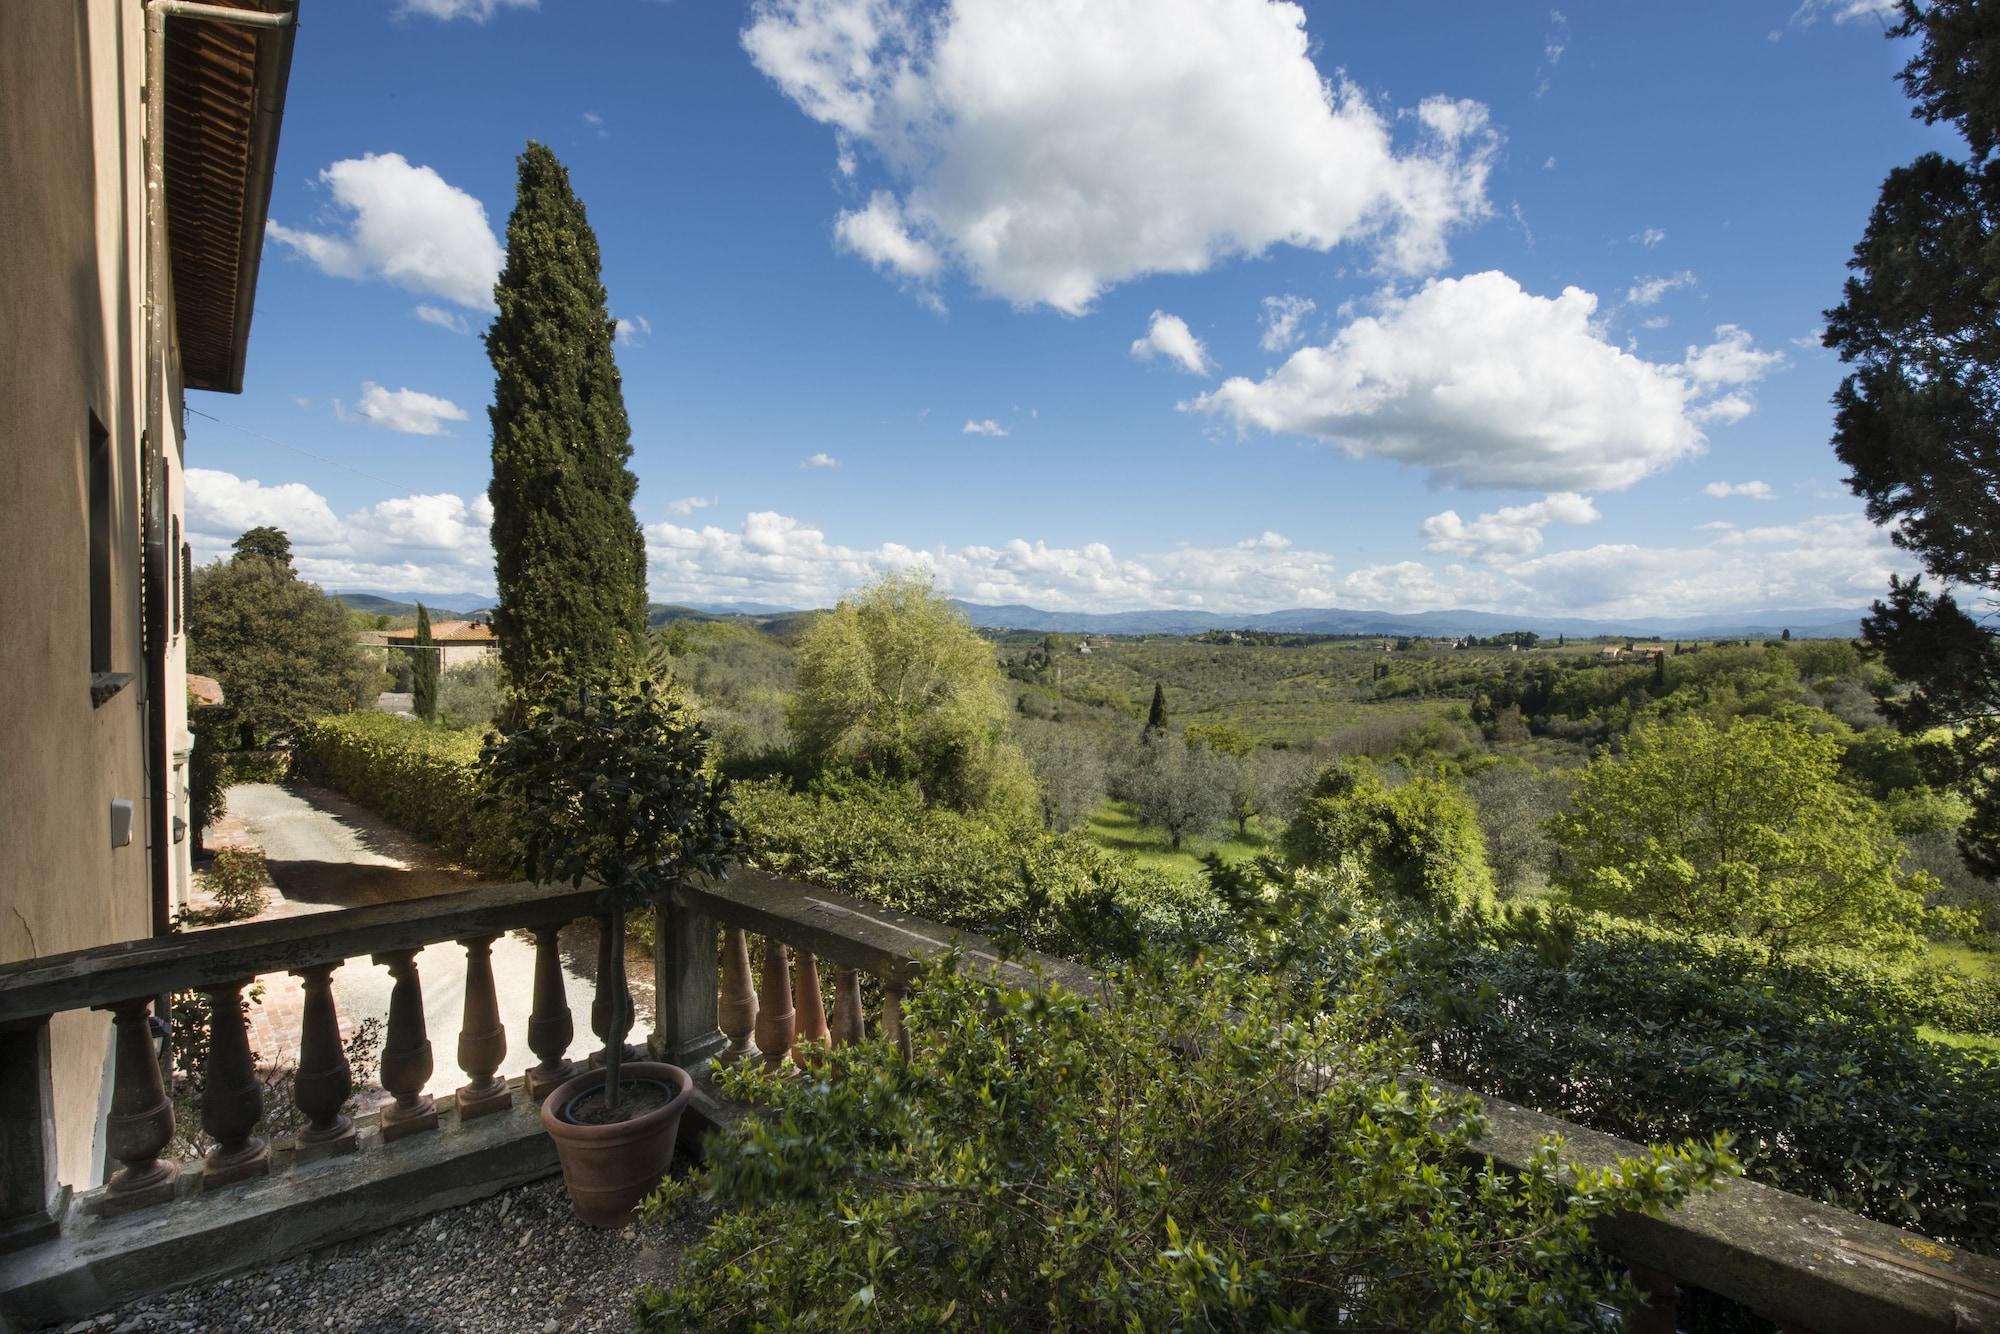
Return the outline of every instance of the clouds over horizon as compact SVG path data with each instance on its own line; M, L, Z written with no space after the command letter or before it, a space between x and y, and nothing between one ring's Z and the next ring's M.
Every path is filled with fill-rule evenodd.
M801 607L827 606L879 573L921 566L932 570L945 592L973 602L1026 604L1057 612L1173 608L1249 614L1295 607L1412 611L1457 608L1517 613L1645 618L1815 606L1860 606L1880 593L1890 573L1908 572L1910 561L1859 513L1822 515L1758 528L1718 530L1698 545L1663 548L1616 542L1541 555L1542 529L1552 523L1591 523L1598 513L1587 497L1560 494L1465 521L1449 510L1424 525L1435 550L1475 562L1390 561L1343 569L1335 557L1268 530L1231 543L1124 552L1098 541L1068 547L1025 538L926 549L891 541L865 546L836 542L817 524L774 511L749 511L736 527L658 522L644 525L650 596L659 601L750 601ZM200 561L225 555L241 531L268 522L289 532L301 576L328 587L402 593L492 595L491 507L486 498L439 494L391 497L339 517L324 498L300 482L268 484L212 469L188 470L188 533ZM688 513L714 503L695 496L684 505Z
M1779 355L1758 350L1743 329L1724 324L1712 345L1690 348L1682 363L1651 362L1613 344L1596 318L1598 297L1573 285L1553 299L1532 295L1504 272L1433 280L1413 295L1383 297L1378 314L1356 317L1323 346L1305 346L1260 381L1238 376L1180 407L1231 421L1239 429L1309 437L1339 446L1353 456L1391 459L1425 471L1434 484L1553 492L1620 490L1705 449L1704 421L1740 419L1752 406L1741 390L1783 362Z
M360 281L381 281L478 311L493 310L492 289L503 262L503 251L480 200L448 183L433 168L410 164L401 154L392 152L336 161L317 176L330 192L333 211L345 226L345 234L290 227L270 218L266 233L331 276ZM418 317L445 324L419 307Z
M1261 0L1105 0L1083 8L1050 0L954 0L927 14L912 0L757 0L741 40L754 64L809 117L832 128L842 177L853 177L864 159L889 181L834 222L838 244L907 281L925 287L953 268L988 296L1080 315L1108 288L1149 273L1200 273L1231 257L1260 255L1280 243L1323 252L1345 243L1367 244L1382 269L1411 275L1442 266L1450 233L1490 212L1485 186L1500 143L1483 104L1435 95L1404 114L1376 107L1356 83L1320 76L1301 7Z

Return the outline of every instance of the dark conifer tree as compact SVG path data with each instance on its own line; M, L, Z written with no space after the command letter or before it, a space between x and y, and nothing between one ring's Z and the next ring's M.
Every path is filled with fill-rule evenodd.
M1143 735L1148 738L1165 733L1167 725L1166 703L1162 686L1157 681Z
M427 609L420 602L417 607L417 622L412 653L412 679L413 709L417 716L427 722L436 721L439 663L438 652L435 648Z
M640 527L631 507L637 481L629 469L630 438L596 238L562 164L547 147L531 141L520 157L517 202L508 224L506 263L494 290L499 313L484 340L496 374L492 423L492 533L499 598L494 618L503 665L512 690L528 696L581 679L636 670L646 629L645 554Z

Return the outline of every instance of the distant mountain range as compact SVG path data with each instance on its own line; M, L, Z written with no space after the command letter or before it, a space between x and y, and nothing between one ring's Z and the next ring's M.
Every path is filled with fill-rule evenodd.
M1865 608L1822 608L1766 610L1655 619L1554 617L1459 610L1402 613L1326 608L1298 608L1258 614L1236 614L1183 610L1154 610L1099 613L1048 611L1024 605L991 605L953 600L974 625L985 629L1097 635L1190 635L1212 630L1246 630L1301 634L1423 636L1492 635L1515 630L1530 630L1545 637L1773 638L1789 629L1794 638L1850 638L1858 635ZM809 610L758 602L651 604L648 619L655 625L676 619L792 617ZM392 616L415 615L415 596L341 592L336 595L352 609ZM490 608L490 601L465 594L456 599L473 604L464 612L425 603L435 619L452 619Z
M1848 638L1857 635L1864 609L1828 608L1756 611L1696 617L1673 617L1650 620L1568 618L1458 610L1400 613L1305 607L1247 616L1178 610L1105 613L1050 612L1022 605L991 606L954 600L975 626L985 628L1104 635L1189 635L1211 630L1252 630L1278 633L1440 636L1489 635L1525 629L1544 636L1599 637L1768 638L1789 629L1795 638Z

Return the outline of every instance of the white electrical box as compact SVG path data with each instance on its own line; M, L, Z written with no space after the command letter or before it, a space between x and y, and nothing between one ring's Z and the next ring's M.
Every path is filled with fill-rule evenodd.
M129 799L113 799L110 810L111 846L115 848L131 845L133 839L134 815L134 802Z

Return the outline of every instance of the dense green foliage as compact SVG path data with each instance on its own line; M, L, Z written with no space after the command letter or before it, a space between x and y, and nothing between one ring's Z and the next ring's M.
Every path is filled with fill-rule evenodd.
M445 854L493 875L518 875L522 865L521 852L507 823L477 805L484 789L476 766L482 744L479 734L433 728L387 714L370 712L318 718L300 729L295 748L294 771L301 778L345 794L436 846Z
M503 699L499 663L491 657L449 668L439 674L437 720L443 726L458 729L484 729L502 715Z
M1966 150L1962 157L1932 151L1890 172L1852 259L1842 303L1827 313L1825 341L1851 369L1835 394L1834 448L1869 513L1945 587L1943 595L1922 588L1919 580L1896 581L1865 627L1868 640L1917 691L1894 718L1910 730L1950 726L1952 765L1941 771L1973 799L1974 813L1963 832L1964 847L1990 873L2000 869L2000 768L1993 757L2000 738L2000 650L1991 627L1965 614L1950 592L1956 586L1979 598L2000 584L2000 399L1992 390L2000 365L2000 80L2000 4L1992 0L1906 0L1891 36L1921 42L1900 76L1919 119L1957 129Z
M1841 781L1839 742L1784 721L1744 717L1722 728L1693 713L1633 730L1622 758L1604 753L1580 775L1572 810L1554 824L1563 867L1559 881L1579 902L1697 932L1741 935L1781 955L1803 944L1913 945L1923 909L1922 891L1896 872L1902 845L1879 805Z
M1550 1144L1520 1174L1482 1172L1466 1155L1482 1125L1475 1100L1402 1079L1409 1053L1384 1032L1363 991L1332 999L1224 967L1156 965L1115 972L1091 1006L1068 992L987 987L942 965L926 975L907 1008L919 1040L907 1054L880 1043L835 1049L821 1078L737 1077L732 1091L769 1102L772 1111L710 1139L697 1187L730 1207L688 1255L672 1289L641 1291L642 1326L657 1330L1194 1329L1598 1330L1616 1327L1599 1302L1625 1294L1590 1243L1590 1223L1619 1209L1659 1213L1728 1171L1728 1156L1711 1144L1662 1151L1600 1171L1565 1172ZM665 1209L690 1185L676 1184L653 1207Z
M428 610L419 602L411 654L412 708L417 717L427 722L435 722L438 716L439 656L434 647Z
M749 861L763 869L842 890L877 903L1051 952L1091 959L1130 956L1142 943L1195 945L1218 938L1227 924L1218 904L1199 881L1146 870L1106 852L1081 835L1045 833L1000 826L977 816L926 806L911 791L852 782L825 782L799 794L774 781L739 785L736 810L749 838Z
M797 691L789 718L801 757L814 768L847 767L860 774L915 785L929 803L964 810L982 809L1015 820L1035 819L1038 803L1027 763L1007 734L1008 713L999 669L989 646L921 571L881 577L817 620L799 643Z
M223 685L225 704L204 712L203 728L234 727L238 746L249 747L267 739L290 737L308 719L352 709L363 702L375 674L360 654L341 604L299 578L289 562L289 544L278 530L266 528L245 533L232 557L197 568L188 593L188 671L213 677Z
M1481 910L1491 902L1494 886L1474 808L1455 787L1439 778L1421 777L1390 789L1367 764L1350 762L1329 767L1311 789L1284 838L1285 853L1294 865L1307 867L1350 866L1379 894L1420 912L1450 918Z
M499 597L494 620L508 682L529 695L597 673L636 671L646 627L645 560L642 532L630 506L638 485L629 468L630 438L596 238L564 167L547 147L531 141L519 159L517 202L507 227L507 258L494 292L499 312L484 341L496 375L492 424L492 540Z

